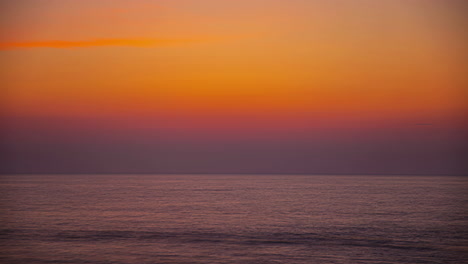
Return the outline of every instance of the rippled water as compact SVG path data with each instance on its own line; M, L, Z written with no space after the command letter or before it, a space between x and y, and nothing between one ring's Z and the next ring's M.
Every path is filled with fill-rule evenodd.
M353 176L191 175L32 175L28 176L0 176L1 220L0 242L1 246L0 263L252 263L468 263L468 177L376 176Z

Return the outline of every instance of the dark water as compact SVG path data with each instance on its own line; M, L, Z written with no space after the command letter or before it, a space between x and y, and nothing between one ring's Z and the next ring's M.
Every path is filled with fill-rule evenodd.
M242 263L468 263L468 197L466 193L468 178L456 177L334 176L230 176L214 175L184 176L180 175L60 176L37 176L0 176L1 206L0 263Z

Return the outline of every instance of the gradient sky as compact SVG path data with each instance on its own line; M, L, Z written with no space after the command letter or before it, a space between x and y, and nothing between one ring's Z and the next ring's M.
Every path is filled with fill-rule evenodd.
M463 57L466 40L462 34L462 1L419 0L163 0L19 0L0 4L0 83L2 87L1 112L1 173L192 173L417 174L468 174L464 160L468 159L466 81L463 76L466 66Z

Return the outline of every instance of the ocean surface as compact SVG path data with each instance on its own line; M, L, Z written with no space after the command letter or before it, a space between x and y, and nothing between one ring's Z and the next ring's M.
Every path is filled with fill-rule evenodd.
M468 177L430 176L323 176L261 175L51 175L7 176L0 176L1 221L0 242L0 263L97 263L287 263L382 263L468 263Z

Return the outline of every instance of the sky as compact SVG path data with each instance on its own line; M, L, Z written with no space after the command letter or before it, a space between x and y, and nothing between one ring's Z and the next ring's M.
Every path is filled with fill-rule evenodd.
M454 0L221 0L19 0L0 2L0 84L2 88L0 102L0 173L117 173L324 174L468 174L467 112L464 49L466 39L462 32L462 1Z

